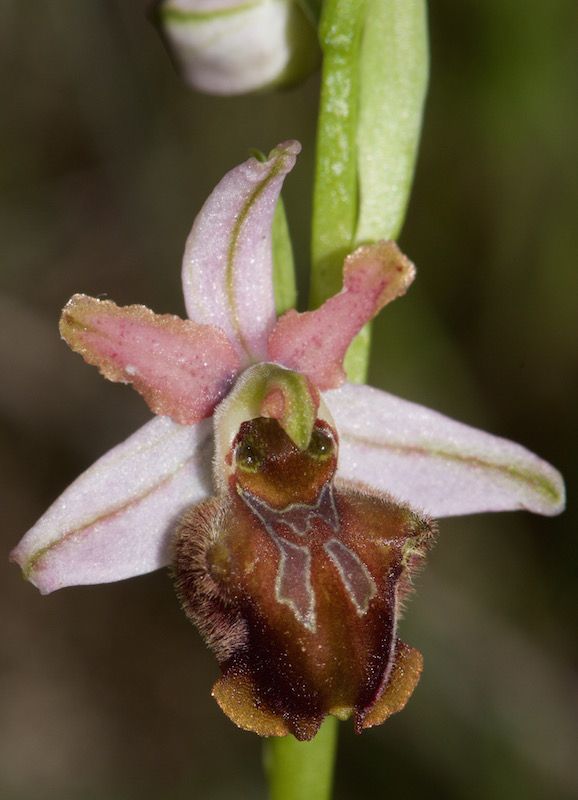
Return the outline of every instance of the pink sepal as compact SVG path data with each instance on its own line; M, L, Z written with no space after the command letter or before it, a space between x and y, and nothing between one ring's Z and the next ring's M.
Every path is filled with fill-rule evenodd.
M406 292L415 275L415 267L399 250L394 242L380 242L376 244L360 247L346 258L344 265L344 281L342 291L329 299L317 310L301 313L291 310L280 318L269 339L269 358L289 368L304 373L322 390L338 387L345 378L342 366L346 351L355 335L389 302Z
M297 141L288 141L275 148L264 163L252 158L227 173L210 195L196 218L185 247L182 276L187 312L191 320L220 327L235 345L244 365L253 361L266 360L267 339L275 321L275 314L272 271L272 250L271 231L274 212L284 179L293 166L301 147Z
M20 565L26 577L44 594L65 586L111 582L153 571L169 564L172 531L181 513L190 505L203 499L211 493L211 421L204 421L195 426L179 426L166 417L156 417L125 441L108 452L71 484L23 538L10 557Z
M157 315L145 307L138 305L119 307L111 301L102 301L83 295L74 295L63 310L60 325L61 334L72 349L81 354L87 362L98 367L101 373L111 381L129 383L141 394L154 413L167 416L181 424L191 424L211 415L215 407L230 387L239 367L238 356L223 332L213 326L200 324L171 315Z
M545 515L554 515L562 511L565 501L564 484L561 476L552 466L518 444L465 425L426 408L370 387L346 384L340 388L326 393L324 398L334 417L340 438L338 477L387 493L436 518L481 512L523 509Z

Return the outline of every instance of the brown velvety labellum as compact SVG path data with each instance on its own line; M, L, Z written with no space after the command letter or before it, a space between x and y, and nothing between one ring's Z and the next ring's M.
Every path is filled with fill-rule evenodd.
M176 539L174 571L178 593L185 610L215 652L223 673L212 691L219 705L239 726L263 735L293 734L299 739L312 739L326 714L353 718L356 731L376 724L404 706L419 678L422 657L395 637L400 596L406 594L416 553L424 553L433 537L432 524L389 498L333 486L338 453L335 434L327 423L318 420L308 449L300 452L274 419L259 418L243 424L233 445L233 470L228 491L189 510L182 521Z

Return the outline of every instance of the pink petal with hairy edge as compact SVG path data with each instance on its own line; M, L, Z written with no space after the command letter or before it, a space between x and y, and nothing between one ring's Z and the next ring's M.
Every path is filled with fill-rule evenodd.
M81 354L88 363L97 366L102 374L111 381L129 383L141 394L154 413L167 416L181 424L191 424L211 415L215 407L230 387L239 369L239 358L223 332L213 326L203 325L171 315L157 315L142 305L119 307L111 301L102 301L83 295L74 295L63 310L60 325L61 335L73 350Z
M565 495L562 477L552 466L521 446L450 419L436 412L370 387L347 384L336 390L325 393L324 397L334 417L341 441L337 478L364 485L371 489L390 493L396 498L437 517L492 511L524 509L544 515L555 515L564 508Z
M23 538L10 557L21 566L25 576L44 594L65 586L111 582L146 573L169 564L171 533L178 516L190 505L203 499L212 492L211 477L212 421L206 420L194 426L181 426L164 417L156 417L119 445L108 452L71 484Z
M344 283L342 291L328 300L316 310L302 313L290 310L280 318L269 339L269 359L307 375L322 390L334 388L342 383L345 377L342 365L345 354L353 338L369 320L373 318L387 303L405 293L415 276L415 267L399 250L394 242L380 242L373 245L361 246L346 258L344 265Z
M208 198L196 218L185 247L182 277L187 313L192 320L217 326L226 332L245 364L266 359L268 336L275 322L274 296L273 292L271 227L275 208L285 176L292 168L301 147L297 141L288 141L275 148L265 163L252 158L227 173Z

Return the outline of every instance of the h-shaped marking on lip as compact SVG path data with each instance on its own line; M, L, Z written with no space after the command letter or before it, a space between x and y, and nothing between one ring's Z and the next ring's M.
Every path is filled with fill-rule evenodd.
M279 526L285 526L297 536L302 537L311 530L316 519L323 520L337 535L340 530L340 522L330 482L326 482L322 489L315 504L293 503L281 509L272 508L269 504L246 491L240 490L239 494L248 507L260 521L279 550L280 557L279 566L275 581L275 596L278 602L288 606L301 624L313 634L316 630L315 594L311 581L311 553L309 545L290 542L279 530ZM339 575L342 583L359 616L363 616L367 612L370 602L377 593L375 582L364 563L339 539L333 537L324 543L324 549Z
M340 529L340 522L335 503L331 483L327 482L323 486L314 504L292 503L281 509L275 509L267 503L249 492L240 489L240 496L253 513L258 517L272 538L283 535L277 526L286 526L294 534L301 537L306 535L312 528L315 520L318 519L324 522L337 534Z
M308 545L295 543L288 540L278 528L284 526L296 536L303 537L312 530L316 519L325 522L336 534L341 528L331 485L328 481L322 488L315 504L293 503L281 509L272 508L269 504L249 492L240 490L239 494L247 506L259 520L279 550L280 560L275 582L275 595L278 602L288 606L301 624L313 634L316 629L315 595L311 581L311 553Z
M338 572L346 590L359 616L363 616L368 610L370 602L377 594L377 588L374 580L365 564L354 552L338 539L333 538L324 543L324 548Z

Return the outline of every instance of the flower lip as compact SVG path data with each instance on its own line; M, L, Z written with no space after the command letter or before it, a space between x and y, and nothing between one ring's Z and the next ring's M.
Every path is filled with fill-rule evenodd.
M395 639L398 597L416 560L406 559L407 548L424 555L433 538L433 524L387 497L366 494L332 485L336 452L325 462L296 447L275 420L261 418L243 422L235 447L254 436L265 456L258 472L236 472L226 490L187 513L176 536L175 583L185 612L197 624L219 660L223 673L212 692L223 709L239 726L267 736L291 733L301 740L313 738L325 714L353 717L356 731L380 722L403 706L416 685L421 667L420 655ZM331 439L328 425L317 422L315 427L322 435L322 453ZM223 653L223 642L236 644Z

